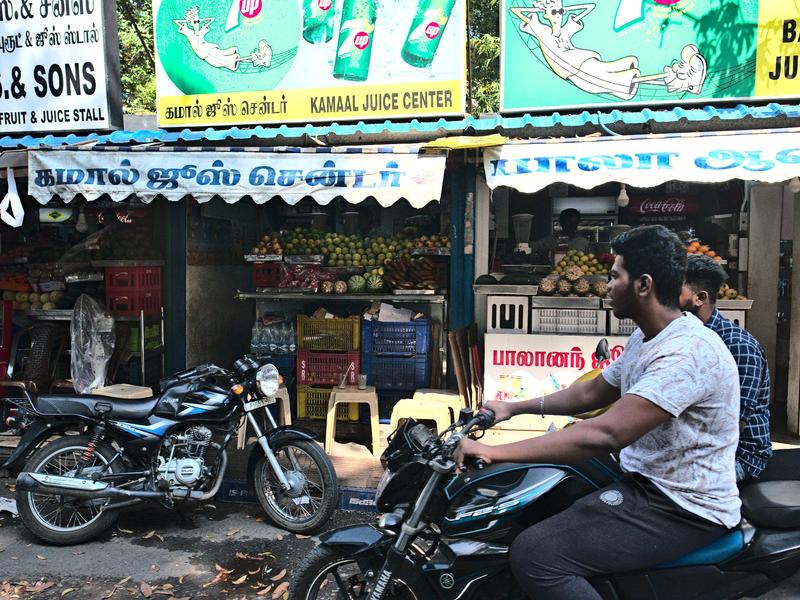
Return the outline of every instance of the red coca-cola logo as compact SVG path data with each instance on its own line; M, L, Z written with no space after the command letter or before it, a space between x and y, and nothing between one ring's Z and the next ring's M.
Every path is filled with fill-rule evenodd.
M631 200L629 208L634 214L645 215L684 215L697 212L698 208L697 202L693 199L689 198L639 198Z
M331 0L318 0L317 3L318 8L323 11L327 11L332 7L333 1Z
M441 28L437 22L433 21L426 26L425 31L425 35L430 39L435 39L440 34Z
M362 31L356 34L354 38L354 45L358 50L363 50L369 45L370 41L370 37L368 33Z
M240 12L244 17L249 18L254 18L260 14L262 8L262 4L261 0L240 0Z

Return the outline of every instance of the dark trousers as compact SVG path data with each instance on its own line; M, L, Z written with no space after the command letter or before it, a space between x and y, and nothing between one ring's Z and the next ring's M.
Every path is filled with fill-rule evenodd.
M535 600L600 600L600 596L586 579L598 575L631 571L647 568L676 559L721 537L727 530L724 526L710 522L679 507L644 476L626 474L618 482L581 499L568 509L527 529L518 536L511 547L511 569L522 591Z

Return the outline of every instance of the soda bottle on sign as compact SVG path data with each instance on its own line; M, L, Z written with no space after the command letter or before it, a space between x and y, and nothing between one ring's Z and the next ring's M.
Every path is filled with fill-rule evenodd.
M336 56L333 72L335 78L353 81L365 81L368 77L377 11L376 0L344 0L341 17Z
M334 8L334 0L304 0L303 5L303 38L308 42L314 44L325 43L331 40L333 36L333 30L334 24L333 19L335 11Z
M456 0L418 0L417 8L401 52L402 59L410 65L417 67L429 67L434 58Z

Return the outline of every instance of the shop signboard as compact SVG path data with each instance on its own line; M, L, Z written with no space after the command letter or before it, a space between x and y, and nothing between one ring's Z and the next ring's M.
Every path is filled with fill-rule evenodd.
M628 209L632 214L644 216L683 216L696 213L699 208L698 202L695 198L683 197L646 197L639 197L631 198Z
M119 46L116 25L115 2L107 0L1 0L0 6L0 134L43 132L94 131L116 129L122 127L122 111L119 70Z
M688 182L719 183L736 179L769 183L783 182L797 176L800 163L800 130L786 129L766 132L752 131L593 138L515 143L484 149L484 169L490 189L507 186L525 193L534 193L554 183L566 183L586 190L612 182L624 183L636 188L654 187L676 179ZM656 207L649 202L645 207L649 210ZM683 210L690 210L690 205L685 203Z
M416 147L399 146L392 152L355 152L362 149L342 147L335 152L297 151L230 151L207 149L195 152L92 150L50 150L29 152L28 173L28 193L42 203L48 203L55 195L68 202L78 194L91 201L105 195L117 202L134 198L148 203L158 196L177 201L189 195L202 204L217 196L231 204L247 196L259 205L279 195L291 206L308 196L321 205L326 205L339 196L354 204L372 196L381 206L388 206L405 197L415 209L440 199L446 159L445 154L419 154Z
M466 36L466 1L456 0L210 0L201 3L178 0L154 0L158 120L160 126L184 126L343 121L368 119L460 115L465 112Z
M598 367L605 368L624 351L628 338L620 336L551 335L485 334L485 362L484 395L485 401L499 400L516 401L540 397L568 387L581 375ZM598 363L594 355L597 343L605 337L608 341L612 360Z
M800 97L797 44L800 39L800 12L796 3L783 0L594 0L501 0L501 110L507 112L564 108L675 105L723 100L761 100Z

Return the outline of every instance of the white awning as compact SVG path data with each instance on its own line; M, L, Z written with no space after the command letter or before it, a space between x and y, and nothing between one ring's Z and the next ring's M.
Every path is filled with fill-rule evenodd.
M770 183L782 182L800 174L800 130L775 130L618 137L584 138L551 141L541 140L513 143L484 150L484 168L489 188L507 186L525 193L534 193L554 183L565 183L587 189L611 182L619 182L642 188L657 186L671 180L711 183L737 179Z
M30 151L28 164L29 194L44 204L56 196L68 203L78 194L90 201L107 194L113 201L121 201L133 195L142 201L149 202L159 195L174 201L190 195L202 204L217 196L229 203L234 203L247 195L259 204L279 196L292 206L305 197L312 197L319 205L326 205L339 195L352 204L373 196L381 206L387 207L404 197L415 209L440 199L446 159L446 154L419 154L419 146L367 147L310 148L178 148L174 147L104 148Z

